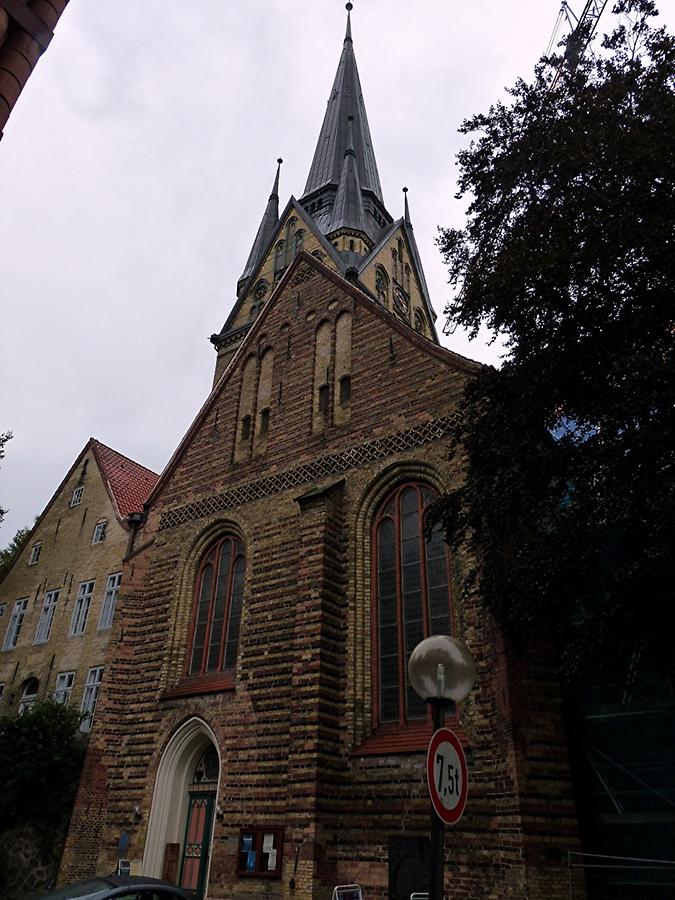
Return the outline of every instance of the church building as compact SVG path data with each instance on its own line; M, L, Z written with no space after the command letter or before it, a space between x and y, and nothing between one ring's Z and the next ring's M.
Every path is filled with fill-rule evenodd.
M446 891L454 898L566 898L565 852L578 844L558 685L546 664L526 667L511 656L479 596L460 591L461 576L471 561L451 552L438 532L424 539L425 509L462 475L447 449L457 404L479 365L440 346L406 195L399 219L385 205L348 21L342 52L304 192L279 209L279 169L241 277L233 310L212 340L217 356L213 389L149 496L124 566L122 593L102 691L60 873L61 883L112 870L123 857L135 872L175 881L198 898L330 898L334 884L359 883L365 897L404 900L427 887L430 809L424 768L432 718L406 679L407 658L420 639L435 633L453 634L465 642L477 660L478 684L448 723L466 746L470 779L467 809L459 824L446 831Z

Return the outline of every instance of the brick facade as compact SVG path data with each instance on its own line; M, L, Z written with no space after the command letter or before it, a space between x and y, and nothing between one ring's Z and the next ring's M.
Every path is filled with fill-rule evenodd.
M374 728L371 528L378 504L397 483L420 480L440 492L461 474L448 462L448 423L476 365L431 343L313 256L302 252L289 267L160 479L147 507L147 519L125 564L121 614L61 870L61 882L114 868L120 834L129 835L128 857L149 875L161 875L169 819L177 814L159 794L173 790L164 773L177 736L193 722L218 746L220 769L208 884L208 898L263 897L328 898L333 884L359 881L367 898L390 896L392 848L404 838L422 845L428 832L429 805L423 765L431 724L405 728ZM453 725L466 745L471 778L467 814L446 836L446 888L455 898L564 898L561 855L576 844L576 826L557 686L547 666L526 668L508 655L498 631L477 596L462 597L455 583L451 592L455 633L466 642L478 661L479 682ZM246 551L246 574L238 657L233 678L186 678L197 569L209 545L225 533L239 538ZM326 321L335 337L338 317L351 316L351 392L347 415L335 416L335 357L344 361L345 348L331 348L326 382L330 387L325 425L316 430L316 333ZM236 874L240 828L284 828L282 877L270 879ZM273 352L271 399L265 440L259 440L260 410L251 408L252 434L243 440L240 401L247 362ZM468 560L454 558L455 581Z
M19 600L26 598L28 603L16 646L0 650L0 682L4 687L0 697L0 713L15 712L20 702L22 689L29 679L36 678L39 683L38 700L53 697L59 672L72 672L76 674L69 703L79 709L88 669L103 665L112 629L99 627L108 576L122 571L122 563L129 545L130 530L120 518L99 467L91 440L76 461L38 521L0 586L0 606L4 609L0 624L0 646L4 644L14 605ZM83 633L71 635L70 631L79 585L91 581L95 582ZM49 635L43 642L36 642L36 631L47 592L59 591ZM95 525L104 520L107 524L105 540L92 544ZM82 498L76 506L70 505L75 488L82 488ZM34 549L38 544L41 548L37 561L31 565Z

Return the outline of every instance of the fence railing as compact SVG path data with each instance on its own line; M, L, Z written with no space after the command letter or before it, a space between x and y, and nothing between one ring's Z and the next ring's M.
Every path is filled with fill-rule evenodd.
M675 860L660 860L612 856L574 852L569 852L568 857L569 879L569 900L675 900Z

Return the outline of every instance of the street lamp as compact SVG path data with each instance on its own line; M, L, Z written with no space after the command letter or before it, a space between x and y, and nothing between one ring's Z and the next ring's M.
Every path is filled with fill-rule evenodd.
M434 635L420 642L413 651L408 662L408 674L410 682L415 690L432 708L434 732L443 727L446 709L454 709L456 703L465 699L473 688L476 678L475 660L463 642L446 635ZM432 805L431 819L430 880L429 900L443 900L444 886L444 825Z

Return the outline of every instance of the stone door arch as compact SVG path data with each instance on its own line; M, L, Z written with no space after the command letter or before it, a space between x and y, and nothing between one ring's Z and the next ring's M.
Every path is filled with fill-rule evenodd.
M194 717L183 724L173 735L162 754L155 781L143 862L143 871L146 875L159 878L168 876L177 883L184 882L194 896L201 899L206 893L220 765L217 741L211 729L203 720Z

